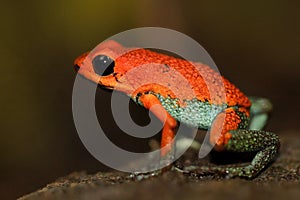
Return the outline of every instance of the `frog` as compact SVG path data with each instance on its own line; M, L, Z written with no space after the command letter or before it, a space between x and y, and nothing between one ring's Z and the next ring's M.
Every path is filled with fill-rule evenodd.
M192 61L150 49L131 47L126 47L114 40L108 40L103 42L91 51L84 53L76 58L73 65L78 74L96 84L101 88L119 91L126 94L137 104L151 111L163 124L161 135L161 158L167 157L174 148L174 137L179 122L205 130L209 130L209 141L213 147L214 151L220 151L246 153L254 153L254 158L247 164L212 166L186 166L177 169L183 172L188 173L200 171L202 173L206 171L225 175L230 178L236 177L252 179L260 174L271 163L276 159L280 148L280 141L278 135L272 132L262 130L266 124L268 116L272 109L272 104L268 99L260 97L248 97L231 82L209 66L200 62ZM190 85L193 91L192 95L183 89L178 89L182 82L174 79L174 71L178 72ZM223 92L225 97L212 99L206 80L210 80L211 89L215 92ZM161 81L165 85L153 83L142 85L141 79L153 79ZM137 68L137 75L126 77L126 73ZM138 70L140 66L150 66L150 70ZM177 88L176 95L170 88ZM216 111L212 115L211 110Z

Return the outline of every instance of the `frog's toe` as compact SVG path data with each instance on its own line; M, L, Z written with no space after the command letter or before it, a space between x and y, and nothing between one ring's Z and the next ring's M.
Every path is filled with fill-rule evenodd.
M268 99L259 97L249 97L249 98L251 102L250 113L255 115L258 114L263 113L267 113L271 111L273 107L272 103Z

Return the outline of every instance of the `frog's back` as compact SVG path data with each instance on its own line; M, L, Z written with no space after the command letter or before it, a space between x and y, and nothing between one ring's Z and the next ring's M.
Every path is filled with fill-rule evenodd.
M248 98L234 85L215 71L205 64L192 62L151 51L144 49L136 49L128 52L116 59L116 62L122 63L120 69L116 68L115 70L125 70L127 71L134 67L143 65L156 64L155 66L151 66L151 72L143 72L147 73L143 78L154 79L165 82L165 85L171 85L171 89L182 88L182 83L179 81L170 81L174 75L174 71L179 72L188 82L190 86L193 90L194 94L187 93L186 90L178 90L176 94L181 93L180 101L187 101L185 100L193 101L206 102L206 104L225 105L228 107L238 106L239 107L249 108L251 104ZM165 90L151 92L158 94L163 98L176 98L171 91ZM138 84L139 80L132 80L131 84ZM172 68L172 71L167 69Z

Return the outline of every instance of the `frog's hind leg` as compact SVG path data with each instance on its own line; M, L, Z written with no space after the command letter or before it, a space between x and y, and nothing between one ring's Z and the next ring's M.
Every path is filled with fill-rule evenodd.
M257 152L255 156L249 165L244 167L233 168L229 168L226 172L231 173L231 176L238 176L250 178L253 178L271 162L273 161L278 153L280 145L279 138L275 133L263 131L255 130L235 130L229 132L233 135L225 146L225 150L233 152Z
M228 108L216 117L212 125L210 132L210 140L211 144L215 144L214 149L218 151L223 151L238 153L250 153L252 152L256 154L250 164L244 165L248 163L240 163L235 165L215 166L187 166L182 168L183 172L199 174L215 174L224 175L228 177L240 177L253 178L267 166L276 156L280 146L278 137L276 134L259 130L249 130L244 128L248 128L248 116L247 112L243 112L243 109L237 110L232 108ZM220 134L218 133L222 130Z
M183 167L181 170L186 173L191 174L201 175L210 174L216 174L230 178L235 177L253 178L263 170L269 163L273 161L278 153L280 145L278 136L276 134L269 132L254 130L235 130L230 132L231 138L225 146L225 150L229 152L257 152L250 164L246 165L244 163L232 165L214 166L191 166Z
M261 130L266 124L268 119L268 115L272 109L272 105L270 101L268 99L257 97L249 97L250 101L251 101L250 114L251 118L250 120L249 129L254 130Z

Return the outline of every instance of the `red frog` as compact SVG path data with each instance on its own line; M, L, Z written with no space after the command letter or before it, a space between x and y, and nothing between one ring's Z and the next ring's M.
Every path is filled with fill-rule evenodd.
M210 141L216 151L243 152L257 152L251 163L246 166L193 166L184 167L182 171L189 172L203 170L224 174L229 177L242 177L253 178L260 172L276 157L280 145L278 136L270 132L262 131L267 119L267 115L273 106L266 98L248 97L229 81L205 64L193 62L145 49L139 48L126 48L111 39L100 44L93 50L80 56L75 60L74 65L79 74L104 88L121 91L130 96L133 101L148 109L164 123L162 131L161 147L165 147L161 152L162 157L166 156L173 148L172 142L178 121L182 123L210 131ZM191 91L182 86L187 82ZM212 97L211 92L217 94ZM133 69L134 73L130 73Z

